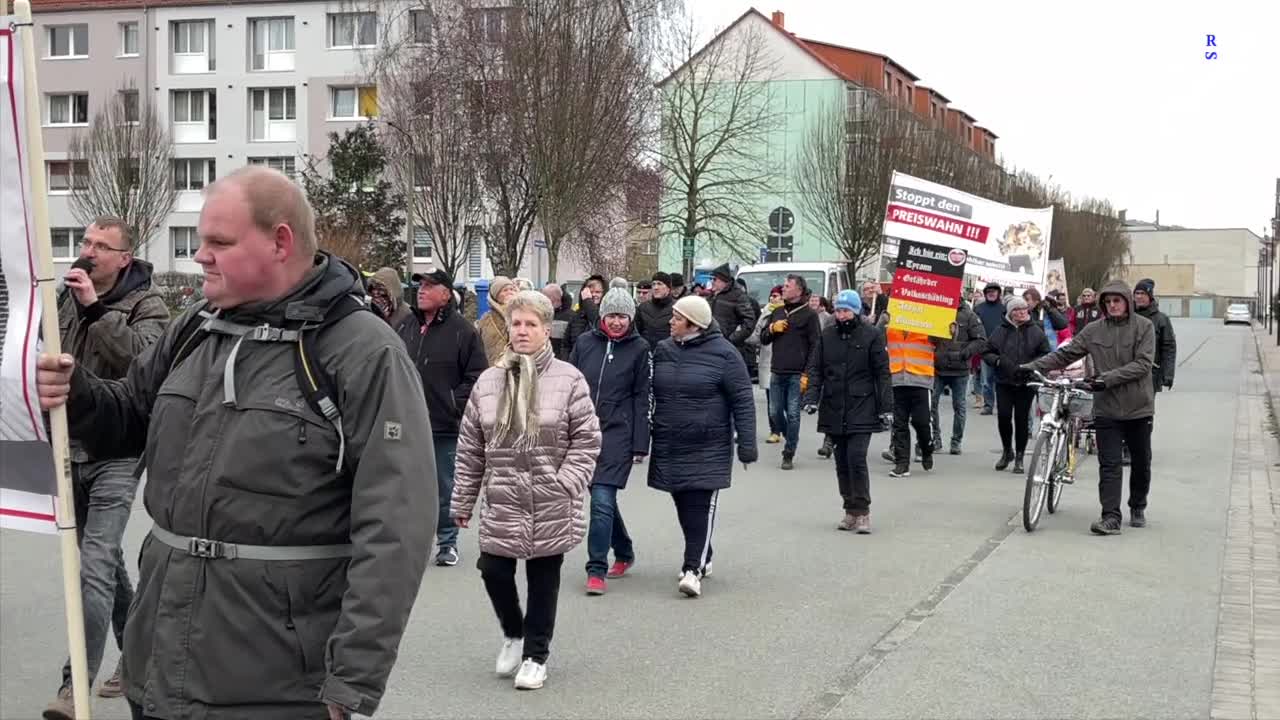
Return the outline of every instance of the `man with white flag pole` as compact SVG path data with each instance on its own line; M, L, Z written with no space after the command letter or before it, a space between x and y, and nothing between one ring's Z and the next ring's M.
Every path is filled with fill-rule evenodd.
M17 293L9 307L21 315L23 294L34 301L33 289L39 289L39 303L30 302L25 306L27 315L41 315L42 352L61 353L47 203L47 186L37 84L33 24L29 0L16 0L15 15L0 21L0 35L6 40L0 60L5 108L16 110L17 116L5 117L0 127L4 131L5 165L17 171L4 173L0 189L6 211L3 253L5 279L22 276L27 288L5 283L10 293ZM48 409L49 445L52 449L52 469L56 482L56 528L60 537L63 583L75 712L78 720L90 718L85 638L76 521L72 494L66 407ZM7 507L7 499L40 497L31 491L30 475L48 472L42 458L33 458L23 449L44 438L44 430L35 419L32 437L2 438L6 459L0 479L0 489L8 490L4 517L37 522L44 516L28 510ZM14 342L5 344L5 369L15 368L23 388L34 388L35 344ZM6 16L7 2L0 0L0 17ZM13 266L14 260L26 260L26 268ZM26 461L36 459L43 468ZM10 330L19 323L9 322ZM9 352L16 347L24 352Z

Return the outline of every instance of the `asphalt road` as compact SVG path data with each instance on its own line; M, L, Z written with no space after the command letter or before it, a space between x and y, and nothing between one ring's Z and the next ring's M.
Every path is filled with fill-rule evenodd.
M812 418L806 418L795 472L778 471L779 446L762 445L762 462L736 474L733 488L721 494L714 572L699 600L684 599L675 590L682 546L671 500L645 486L641 468L619 500L638 549L639 564L628 578L612 581L605 597L582 595L584 547L572 552L565 565L557 629L544 690L521 694L491 672L501 637L475 569L475 531L464 531L463 562L455 568L430 567L378 717L591 718L713 717L1014 718L1208 717L1235 412L1245 350L1254 352L1248 329L1207 321L1176 320L1183 363L1173 392L1159 395L1149 527L1108 538L1092 537L1087 526L1097 517L1096 464L1090 460L1057 515L1046 515L1033 535L1020 528L1021 477L992 471L998 445L994 419L970 412L963 456L939 455L934 471L894 480L878 456L888 437L872 440L873 535L856 536L833 529L842 515L831 462L818 459ZM56 539L4 531L0 536L0 718L35 718L56 690L65 644ZM139 502L126 541L131 562L148 523ZM95 700L95 718L128 717L123 700ZM104 672L114 667L116 651L109 647Z

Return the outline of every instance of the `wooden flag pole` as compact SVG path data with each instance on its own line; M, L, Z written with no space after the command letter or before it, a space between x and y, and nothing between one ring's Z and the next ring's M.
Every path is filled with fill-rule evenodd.
M31 8L29 0L16 0L15 7L23 55L27 164L35 243L39 263L36 280L39 287L42 309L43 352L56 355L61 353L55 282L48 215L46 176ZM50 411L51 442L57 486L57 521L61 552L64 599L72 677L73 697L76 716L79 720L90 719L89 686L80 575L80 560L70 472L69 442L66 409L63 405Z

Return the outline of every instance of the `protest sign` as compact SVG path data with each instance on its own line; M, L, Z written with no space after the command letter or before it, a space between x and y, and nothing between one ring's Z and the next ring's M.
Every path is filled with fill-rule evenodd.
M967 254L961 249L903 240L900 244L890 297L887 308L890 317L889 328L949 339L952 337L951 326L954 322L961 295Z
M1015 287L1043 287L1049 255L1053 208L1033 209L1015 207L988 200L942 185L894 171L885 215L881 261L886 274L892 274L901 241L908 240L956 248L964 251L968 258L966 272L980 279Z

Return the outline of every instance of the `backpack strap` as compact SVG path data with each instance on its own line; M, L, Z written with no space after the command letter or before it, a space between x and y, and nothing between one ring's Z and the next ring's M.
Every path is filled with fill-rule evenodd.
M338 392L335 381L320 363L316 345L319 332L356 312L369 311L368 305L356 295L344 295L331 304L319 322L305 323L296 335L295 377L302 395L311 409L332 424L337 432L339 440L339 454L335 470L341 471L345 457L345 437L338 400Z
M210 313L205 309L208 305L208 299L199 301L176 336L173 345L176 349L170 363L169 371L170 373L209 335L208 330L202 327L206 319L217 313Z

